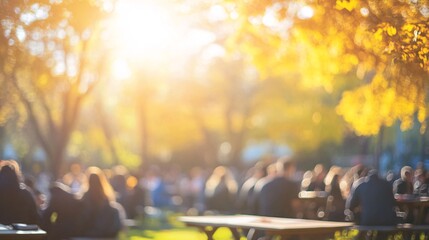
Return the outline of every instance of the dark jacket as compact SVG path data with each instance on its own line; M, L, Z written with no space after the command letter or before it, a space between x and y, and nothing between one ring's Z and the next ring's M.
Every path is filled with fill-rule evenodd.
M29 224L38 224L40 220L36 204L32 194L29 190L27 190L24 184L20 183L18 173L14 170L12 165L5 165L0 168L0 224L24 223Z
M42 228L47 231L48 235L48 240L64 239L66 238L73 237L78 235L77 222L79 219L81 209L81 205L78 199L75 198L68 186L60 183L56 183L50 190L51 194L51 198L48 206L43 213Z
M119 203L113 202L104 201L103 206L94 206L91 202L84 198L82 201L83 206L79 221L80 228L79 232L81 237L102 238L113 238L117 236L123 226L123 221L125 213L122 207Z
M413 184L405 181L403 179L399 178L400 179L395 180L393 184L393 192L396 194L413 194Z
M44 211L42 228L48 232L48 240L66 239L72 237L83 237L106 238L116 237L119 232L122 228L122 221L125 215L121 206L117 202L110 203L106 200L101 207L95 207L87 198L77 199L67 186L57 183L51 190L51 200L48 208Z
M17 189L0 189L0 223L8 225L14 223L39 224L40 219L35 201L33 197L32 193L22 186L21 188Z
M258 213L259 215L277 217L295 217L295 212L292 206L292 201L298 198L299 189L299 185L296 183L283 177L277 177L267 182L262 188L259 194L259 206Z
M349 209L353 212L359 207L360 207L359 219L354 219L361 225L395 225L397 221L395 210L395 201L391 186L387 181L380 179L376 173L374 173L367 177L362 181L352 185L352 189L346 204L346 208Z

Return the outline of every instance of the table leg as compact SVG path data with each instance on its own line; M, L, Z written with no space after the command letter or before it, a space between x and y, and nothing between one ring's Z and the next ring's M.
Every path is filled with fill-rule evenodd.
M249 230L247 234L247 240L256 240L255 234L256 230L253 228L249 229Z
M417 224L423 225L426 224L425 222L426 212L426 208L428 207L424 206L418 206L417 209Z
M271 240L275 239L286 240L304 240L323 239L332 239L335 233L324 233L304 234L281 234L269 232L267 232L265 238L264 236L264 240Z
M240 240L241 236L241 234L239 232L237 228L229 227L230 230L233 235L233 236L235 240Z
M216 231L219 228L217 227L199 227L201 231L203 231L207 236L208 240L213 240L213 236Z

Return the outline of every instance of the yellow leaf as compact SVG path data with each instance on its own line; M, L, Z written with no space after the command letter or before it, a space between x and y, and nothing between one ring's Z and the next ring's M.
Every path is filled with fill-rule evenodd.
M414 28L414 25L410 24L406 23L408 24L404 24L402 28L402 30L409 32L412 32Z
M374 34L374 36L375 40L380 41L384 40L383 39L383 31L382 29L378 29Z
M339 10L345 9L349 11L351 11L357 7L358 3L358 1L356 0L337 0L335 8Z
M50 221L51 223L55 223L57 219L58 215L57 212L53 212L50 217Z
M395 27L391 26L388 26L386 29L386 31L389 36L393 36L396 35L397 31Z

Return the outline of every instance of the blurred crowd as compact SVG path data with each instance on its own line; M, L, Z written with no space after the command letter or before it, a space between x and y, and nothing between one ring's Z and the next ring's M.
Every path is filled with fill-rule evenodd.
M220 166L210 169L195 166L186 171L175 165L164 166L152 165L134 172L120 165L109 169L102 169L93 166L85 167L79 162L70 163L68 172L59 179L53 180L48 173L39 167L22 172L18 163L13 160L0 160L0 224L20 223L37 224L47 231L49 239L60 239L72 237L114 237L123 229L125 219L143 218L154 209L175 211L190 215L215 214L248 214L279 217L293 217L337 221L355 221L361 224L390 225L399 221L410 222L415 220L409 209L400 209L395 202L395 196L402 195L425 197L429 195L428 184L428 174L422 166L415 169L408 166L403 167L400 173L389 172L386 176L379 176L376 170L360 165L349 168L318 165L305 171L297 169L296 164L291 158L283 157L278 159L270 160L265 159L242 171L224 166Z

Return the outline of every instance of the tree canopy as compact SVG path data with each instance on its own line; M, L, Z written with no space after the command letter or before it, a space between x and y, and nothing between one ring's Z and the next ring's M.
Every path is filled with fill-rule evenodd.
M256 0L243 3L233 3L241 14L241 26L236 35L235 44L251 56L256 66L266 72L268 68L271 74L289 74L291 68L299 68L302 76L302 83L310 87L322 85L328 92L337 91L335 81L340 80L336 76L352 72L362 80L360 84L344 92L336 111L360 135L376 135L382 126L391 126L397 120L401 120L401 129L406 130L412 126L415 114L424 127L427 116L426 94L429 68L428 57L428 27L429 7L427 1L372 1L342 0L298 1L260 1ZM342 81L349 81L346 75Z
M429 56L428 31L429 1L375 0L306 0L302 1L258 0L235 1L225 0L206 1L62 0L16 1L2 0L0 7L0 122L10 137L23 128L30 129L22 140L41 147L55 175L60 174L65 158L74 157L110 164L124 163L130 166L136 166L149 159L171 160L177 153L189 148L201 150L198 157L213 165L221 161L240 164L242 151L249 143L266 141L291 147L295 151L314 151L326 143L340 144L351 131L361 136L377 135L383 127L390 127L399 121L401 130L410 130L417 119L421 133L426 133Z

